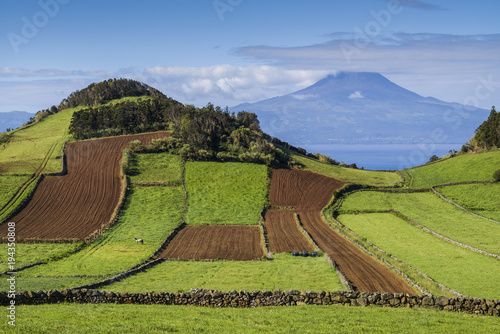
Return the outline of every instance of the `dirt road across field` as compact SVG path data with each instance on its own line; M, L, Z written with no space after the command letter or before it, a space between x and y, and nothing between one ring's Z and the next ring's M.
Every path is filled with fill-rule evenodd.
M304 228L323 251L327 253L337 264L339 268L351 282L356 291L370 292L415 293L413 289L400 278L380 263L363 252L331 228L321 217L321 209L327 205L334 191L342 186L341 182L314 173L297 170L282 169L273 171L270 199L273 206L293 206L299 215Z
M180 231L160 255L161 258L170 259L193 260L200 260L219 259L245 261L260 259L264 254L262 246L260 228L256 226L228 225L203 225L199 226L188 226Z
M75 142L66 145L68 175L53 177L46 177L39 185L32 199L22 211L10 220L16 223L16 237L18 241L29 238L48 239L55 239L59 238L83 240L103 225L109 222L115 209L119 203L121 189L120 168L120 161L122 157L122 151L132 140L139 140L145 144L152 140L169 136L169 132L157 132L157 133L133 135ZM7 224L2 224L0 228L0 235L7 235Z

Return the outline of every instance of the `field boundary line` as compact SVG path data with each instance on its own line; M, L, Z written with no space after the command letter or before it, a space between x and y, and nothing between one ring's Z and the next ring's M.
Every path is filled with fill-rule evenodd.
M267 230L262 222L259 222L258 226L259 226L261 234L261 245L263 249L265 255L268 259L272 259L272 252L270 252L269 248L269 244L267 234Z
M327 261L335 270L345 290L350 292L354 291L353 287L351 282L340 269L337 265L335 261L325 252L321 249L307 231L303 227L298 213L294 212L294 217L296 222L299 229L313 246L316 249L323 253Z
M497 224L500 224L500 222L494 220L480 215L470 211L461 206L453 201L452 201L448 199L434 188L437 187L441 187L457 185L468 184L493 184L492 182L488 181L471 181L469 182L448 183L434 186L430 188L432 192L433 192L445 201L453 205L469 214L470 214L479 218L484 219Z
M426 232L431 234L447 242L471 251L500 259L500 255L495 254L461 243L440 234L428 228L409 218L396 210L393 209L388 211L390 213L394 213L399 216L402 217L412 224Z

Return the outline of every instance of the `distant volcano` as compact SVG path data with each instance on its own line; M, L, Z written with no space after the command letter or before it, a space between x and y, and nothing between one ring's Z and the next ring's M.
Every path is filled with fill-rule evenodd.
M423 97L399 86L378 73L362 72L342 72L336 75L330 75L311 86L293 93L253 103L245 103L231 108L232 112L243 110L257 113L263 131L295 145L320 144L407 144L434 142L438 144L455 143L464 143L473 136L475 130L489 115L490 111L454 103L447 103L431 97Z

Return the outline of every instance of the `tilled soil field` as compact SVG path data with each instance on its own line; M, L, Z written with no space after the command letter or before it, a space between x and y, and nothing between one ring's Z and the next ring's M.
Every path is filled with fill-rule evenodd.
M270 202L276 206L289 206L300 209L320 210L327 205L333 194L333 191L342 187L343 183L328 177L308 171L304 171L293 169L278 169L273 171L272 178L270 196Z
M299 230L295 221L294 215L294 211L290 210L272 210L265 213L265 225L267 232L267 236L269 243L269 251L276 253L284 253L290 251L314 251L314 248L304 235Z
M16 223L16 239L20 241L27 238L50 239L62 238L83 240L111 220L112 215L118 204L121 190L120 169L120 162L122 155L122 151L130 141L139 140L145 144L152 140L169 136L167 131L147 134L142 134L74 142L67 145L66 149L68 172L65 176L46 177L39 185L32 199L22 211L10 220ZM7 235L7 224L2 224L0 228L0 235Z
M262 246L260 228L256 226L226 225L200 225L196 226L188 226L180 231L161 254L160 258L170 259L193 260L203 260L218 259L248 261L262 258L264 254Z
M410 286L380 263L363 252L335 231L322 220L320 212L323 207L327 205L334 191L342 186L342 183L327 177L306 171L281 169L273 171L270 199L272 205L279 206L291 206L296 208L304 228L323 251L327 253L337 264L339 268L351 282L356 291L370 292L415 293Z

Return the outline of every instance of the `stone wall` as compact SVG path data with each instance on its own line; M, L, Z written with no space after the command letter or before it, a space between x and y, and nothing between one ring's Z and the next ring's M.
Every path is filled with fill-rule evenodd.
M269 291L237 291L223 292L212 290L203 290L193 289L188 293L171 293L167 292L157 293L119 293L85 289L72 289L74 290L28 291L18 292L15 299L17 304L31 305L65 303L92 303L139 304L188 305L207 307L250 307L273 306L314 305L328 305L365 306L374 305L384 307L403 308L425 308L495 316L500 316L500 300L491 300L476 298L454 298L384 293L371 293L338 291L334 292L305 290ZM0 305L8 306L10 302L6 292L0 292Z

